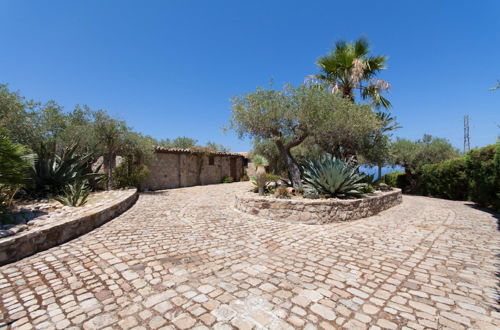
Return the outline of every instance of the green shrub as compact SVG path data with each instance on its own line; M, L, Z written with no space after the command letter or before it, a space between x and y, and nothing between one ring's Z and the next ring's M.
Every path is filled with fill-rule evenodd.
M329 197L357 197L362 194L361 190L367 185L363 181L366 175L359 173L357 166L352 167L347 162L333 157L323 156L318 159L306 162L303 166L303 178L306 183L305 188L310 195L323 195Z
M14 143L5 137L0 135L0 214L6 212L11 207L12 201L17 191L24 186L30 183L30 169L34 159L34 155L28 155L26 149L21 145Z
M401 188L404 186L405 176L405 172L399 171L401 172L395 172L389 173L384 176L384 182L388 185L392 187Z
M222 182L225 183L233 183L234 181L233 177L225 177Z
M469 198L473 201L483 206L490 207L500 212L500 141L494 145L490 145L482 148L474 149L467 153L465 157L465 171L469 181Z
M33 155L28 155L27 150L21 145L14 143L5 137L0 135L0 184L5 185L20 185L28 183L30 179L29 171L34 159Z
M124 188L135 187L139 189L141 184L146 180L150 173L149 169L146 165L142 164L132 164L130 160L127 159L121 163L114 169L113 174L114 186L117 188Z
M453 159L447 160L437 164L427 164L422 167L422 174L419 180L419 186L420 192L424 195L428 195L436 197L457 200L466 200L468 196L468 179L465 170L465 161L464 157L460 157Z
M367 184L362 188L359 190L363 193L372 193L376 190L374 188L371 184Z
M90 188L86 181L78 181L67 185L63 190L63 194L55 198L58 201L64 205L74 207L79 207L84 205L87 203L87 199L90 193Z

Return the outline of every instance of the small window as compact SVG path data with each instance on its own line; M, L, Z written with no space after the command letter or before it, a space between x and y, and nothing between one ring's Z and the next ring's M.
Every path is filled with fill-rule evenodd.
M214 156L209 156L209 165L214 165Z
M247 167L249 162L250 161L246 158L244 158L243 161L243 167Z

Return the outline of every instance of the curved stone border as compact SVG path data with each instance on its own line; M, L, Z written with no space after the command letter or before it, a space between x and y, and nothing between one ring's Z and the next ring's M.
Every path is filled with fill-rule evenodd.
M254 193L248 193L236 195L235 208L241 211L266 218L285 222L311 224L324 224L357 219L374 215L382 211L401 203L402 201L402 194L400 189L396 189L386 192L376 192L359 199L319 199L314 200L308 199L279 199L272 197L264 197L258 196Z
M85 214L55 222L49 225L41 227L4 238L0 240L0 265L6 264L61 244L84 234L98 227L124 212L134 204L138 197L137 189L131 189L130 193L126 193L111 204L104 205L89 209Z

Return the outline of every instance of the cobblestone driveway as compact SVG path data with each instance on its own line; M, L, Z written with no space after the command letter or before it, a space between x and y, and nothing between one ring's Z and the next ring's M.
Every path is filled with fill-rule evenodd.
M374 217L333 225L309 225L289 224L261 219L235 211L232 206L234 192L249 189L248 183L231 184L185 188L141 195L136 205L124 214L90 233L65 244L0 268L0 317L15 329L44 328L125 329L206 327L215 329L250 328L290 329L297 328L407 329L440 328L499 328L500 316L495 298L495 254L500 244L495 217L463 203L429 198L405 196L403 203Z

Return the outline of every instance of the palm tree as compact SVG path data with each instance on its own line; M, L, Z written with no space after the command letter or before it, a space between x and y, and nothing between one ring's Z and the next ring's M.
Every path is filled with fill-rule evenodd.
M364 38L360 38L353 43L348 43L344 40L338 41L335 45L335 49L328 54L320 58L317 63L322 73L311 77L331 86L333 92L340 92L344 98L349 99L354 102L355 98L354 93L357 88L362 99L370 100L373 105L378 108L383 107L387 109L391 107L391 103L380 93L387 91L390 87L389 83L380 79L375 78L380 71L385 69L386 56L369 56L369 42Z

